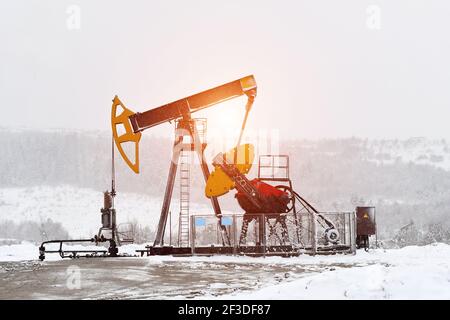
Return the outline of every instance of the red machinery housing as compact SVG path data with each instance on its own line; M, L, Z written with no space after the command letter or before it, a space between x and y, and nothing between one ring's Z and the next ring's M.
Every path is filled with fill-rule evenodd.
M253 202L249 200L248 195L240 190L239 189L235 196L239 204L243 210L247 213L255 214L258 213L285 213L289 211L288 205L292 199L289 194L273 186L258 179L254 179L249 182L255 187L258 192L258 195L261 201L264 205L262 207L256 206Z

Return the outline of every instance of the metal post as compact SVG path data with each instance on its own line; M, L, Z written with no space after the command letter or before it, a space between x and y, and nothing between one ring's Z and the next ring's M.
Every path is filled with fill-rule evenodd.
M215 228L216 234L216 240L215 238L216 243L219 243L219 238L223 238L220 236L221 231L219 229L219 224L216 224L216 230Z
M316 215L313 211L312 213L311 211L310 216L312 220L311 228L312 238L312 254L315 255L316 255L317 249L317 238L316 223L316 219L315 215Z
M354 255L356 252L356 212L352 212L351 215L351 231L350 235L351 239L351 250Z
M172 221L171 216L172 218L171 211L169 211L169 229L170 229L169 233L170 231L169 236L169 245L172 246Z
M378 230L376 218L376 209L374 206L374 216L375 232L375 248L378 248Z
M263 253L264 258L266 255L266 218L265 214L263 214L262 219L262 235Z
M345 212L343 213L342 213L344 218L344 222L342 226L343 232L342 232L344 236L344 241L346 245L347 243L347 235L346 231L347 217L348 214ZM352 240L350 235L350 245L352 244L351 240ZM349 223L350 221L350 216L349 218ZM352 230L350 227L350 231Z
M117 231L116 233L117 228L116 223L116 213L115 209L111 209L111 238L119 243L118 238Z
M237 251L237 227L236 218L236 214L233 214L233 254L236 255Z
M191 251L192 255L195 255L195 239L196 235L195 224L195 216L193 215L190 216L191 228L190 232L191 238L190 236L191 242Z
M171 199L176 175L180 152L180 148L178 148L178 144L183 142L183 136L179 136L174 143L172 159L170 164L169 173L167 181L165 193L158 226L157 232L154 243L154 246L159 246L163 245L164 241L164 234L168 213L170 206Z

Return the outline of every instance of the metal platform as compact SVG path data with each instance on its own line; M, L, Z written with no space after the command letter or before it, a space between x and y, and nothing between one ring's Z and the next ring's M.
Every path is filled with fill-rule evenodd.
M341 246L336 246L328 248L319 248L314 254L311 247L303 250L287 246L272 247L265 251L263 246L253 246L241 248L237 250L233 247L196 247L194 252L190 247L174 247L170 246L162 247L158 247L148 246L144 249L140 250L135 250L142 256L166 255L179 256L194 256L231 255L238 255L259 257L264 256L274 256L289 257L298 256L302 254L306 254L310 255L315 254L322 255L345 254L349 254L353 253L351 247L343 245Z
M245 243L241 243L242 223L244 218L243 214L222 215L222 223L226 228L232 244L228 246L223 245L216 217L212 215L190 215L190 246L186 247L176 246L148 246L141 250L136 250L141 256L164 255L182 256L205 255L234 255L257 256L280 256L284 257L297 256L303 254L317 255L338 254L355 254L356 225L355 212L336 212L332 213L322 213L334 222L340 234L339 240L334 243L327 242L325 235L326 231L317 223L314 214L302 214L298 216L291 214L257 214L247 227ZM284 228L281 223L277 223L276 215L285 221Z

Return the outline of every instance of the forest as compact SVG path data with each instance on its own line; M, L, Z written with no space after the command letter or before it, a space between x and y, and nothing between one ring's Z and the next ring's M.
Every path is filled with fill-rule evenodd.
M448 216L450 201L450 172L445 167L445 161L449 154L449 148L445 140L410 139L375 140L356 138L347 139L295 140L280 140L279 150L290 157L290 174L295 190L321 211L353 211L356 206L375 205L380 239L421 243L434 237L446 242L450 240ZM102 191L108 189L111 183L111 136L105 132L44 131L0 129L0 142L3 149L0 161L0 188L68 185ZM142 193L157 197L163 196L170 161L172 140L147 134L141 141L141 175L133 174L116 153L116 185L118 192ZM192 164L191 200L195 202L205 202L203 191L204 182L199 169ZM231 194L221 200L224 206L230 210L239 210ZM254 178L257 173L255 164L248 175Z

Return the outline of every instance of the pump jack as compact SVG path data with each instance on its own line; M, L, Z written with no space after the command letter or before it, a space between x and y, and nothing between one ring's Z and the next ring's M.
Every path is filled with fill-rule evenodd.
M126 163L135 173L139 174L139 143L143 131L163 123L176 121L176 132L163 203L156 235L153 246L136 252L151 254L189 253L190 248L176 248L164 251L164 236L177 169L182 151L193 151L197 154L205 181L205 196L210 199L217 221L217 225L221 235L223 247L213 251L217 253L230 253L231 243L226 227L222 223L222 212L217 198L233 189L237 190L236 197L239 204L244 211L239 247L245 242L249 223L256 219L259 230L259 239L255 248L260 251L262 242L265 255L265 234L266 222L269 227L269 236L276 236L281 244L281 250L286 249L295 254L289 238L285 215L291 213L295 217L294 222L298 241L300 225L297 214L306 213L323 228L325 242L337 245L341 237L334 223L317 210L293 190L291 181L288 175L281 179L260 177L258 168L258 177L250 181L246 176L253 164L254 152L252 144L241 144L248 116L256 97L257 87L255 78L251 75L141 113L136 113L125 107L118 96L114 96L111 112L111 122L113 138L112 147L112 179L111 192L104 192L104 207L101 211L102 215L102 226L97 235L90 239L45 241L41 246L39 259L43 260L46 253L59 253L62 258L68 257L75 258L80 257L79 252L88 257L119 257L116 244L120 244L115 218L114 197L116 195L115 188L114 144ZM210 173L204 154L206 143L202 143L195 120L191 117L193 113L231 99L245 95L247 99L244 117L236 146L227 153L220 153L213 158L214 171ZM105 242L110 241L109 250L62 250L63 243L84 242ZM130 158L123 146L130 143L134 145L134 158ZM59 250L46 250L44 245L50 243L59 243ZM262 180L281 181L289 185L272 185ZM276 224L281 224L281 238L274 230ZM105 238L102 231L111 231L111 237ZM284 155L270 155L280 157L289 158ZM296 210L296 203L300 205L300 210Z
M333 223L322 215L293 190L290 182L290 186L273 186L256 179L250 181L245 175L249 170L252 164L254 155L253 146L249 144L241 145L241 141L248 116L256 96L257 88L255 78L251 75L153 109L140 113L136 113L126 108L116 95L113 101L111 119L113 135L117 148L127 164L135 173L139 173L139 143L142 131L160 124L176 120L177 127L172 156L160 218L153 248L164 246L164 236L179 158L182 150L195 151L199 158L204 178L206 183L205 192L206 197L210 199L222 238L222 245L231 246L230 238L225 227L222 223L222 214L217 197L226 193L230 190L236 188L238 192L236 196L240 205L245 211L241 235L241 240L246 237L248 223L253 219L261 220L262 214L268 214L265 218L274 219L283 227L283 242L289 242L284 214L293 211L296 215L294 201L300 203L303 209L311 214L324 227L326 240L332 243L337 243L339 239L339 234ZM201 144L194 120L191 116L194 112L207 108L224 101L244 95L248 96L244 118L236 147L226 154L219 153L213 160L214 171L211 175L204 156L205 144ZM133 161L128 157L121 144L134 142L135 155ZM126 132L119 135L118 129L122 125ZM258 228L264 228L265 222L260 220ZM185 144L184 137L189 137L191 142Z
M141 113L136 113L126 108L117 96L113 99L111 122L114 140L119 151L126 163L135 173L139 173L139 143L142 131L163 123L178 120L177 132L173 146L173 151L159 223L155 240L153 246L162 246L164 242L164 236L177 169L181 149L195 151L199 159L203 175L206 182L210 176L210 172L204 156L205 145L201 143L194 121L190 115L195 112L236 97L246 95L248 99L246 106L245 115L238 141L239 145L244 130L247 118L256 96L257 88L255 78L251 75L228 83ZM230 240L226 228L222 225L221 218L222 214L217 197L211 196L210 200L221 232L223 244L230 245ZM134 143L135 156L133 162L124 151L122 143ZM125 134L119 134L118 129L121 125L125 130ZM190 143L184 143L184 137L190 137ZM123 110L118 115L119 107Z

